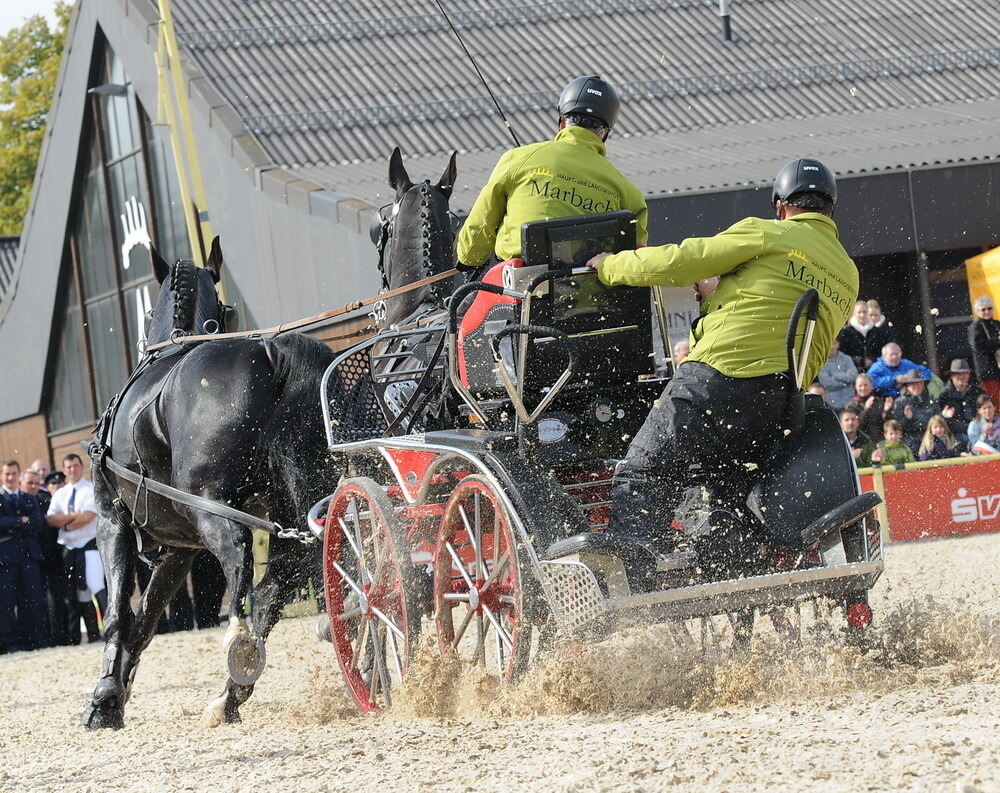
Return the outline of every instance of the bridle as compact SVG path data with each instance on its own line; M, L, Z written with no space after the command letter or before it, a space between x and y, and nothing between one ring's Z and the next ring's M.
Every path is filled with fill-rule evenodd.
M426 180L420 184L414 185L395 201L381 205L373 216L370 228L370 236L376 247L378 255L377 264L381 281L381 292L387 292L391 290L389 273L386 262L386 253L390 241L395 233L395 225L403 197L414 189L429 191L430 187L430 182ZM462 223L462 218L448 208L446 211L450 221L450 227L453 237ZM377 306L373 316L376 321L384 319L384 306ZM425 271L424 275L434 275Z
M168 339L173 342L185 337L204 334L211 335L228 332L238 324L238 312L234 305L225 304L215 292L217 319L209 319L202 323L202 328L192 327L189 331L179 327L174 327ZM180 279L178 275L181 267L190 267L196 274L199 269L192 260L178 259L173 266L168 277L169 288L174 292L175 310L174 319L178 320L178 299L185 299L178 292ZM153 318L155 306L144 313L144 337L148 334ZM136 343L140 354L145 354L148 344L145 337ZM198 293L195 286L190 297L196 302L191 311L196 310Z

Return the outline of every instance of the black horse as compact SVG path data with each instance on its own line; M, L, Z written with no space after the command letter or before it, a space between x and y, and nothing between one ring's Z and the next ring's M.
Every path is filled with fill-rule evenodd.
M389 185L395 192L394 202L382 208L373 223L372 236L379 249L379 266L384 288L392 290L449 270L455 266L454 237L456 222L448 207L456 176L456 153L452 153L448 165L438 182L433 185L427 180L415 185L407 174L398 146L389 157ZM391 326L442 307L445 299L456 287L455 279L446 279L396 297L386 308L383 326Z
M334 355L324 344L308 336L290 333L271 339L234 338L184 343L183 336L227 328L234 316L216 295L222 258L217 238L205 269L181 260L171 267L154 255L154 270L161 287L148 329L149 346L172 338L179 343L146 355L106 419L111 425L95 434L114 461L155 481L268 519L285 527L304 527L306 510L335 484L341 472L331 470L318 397L320 379ZM243 524L171 501L136 487L102 467L95 456L94 481L100 514L98 543L109 578L104 651L99 681L83 719L88 728L122 728L123 713L139 657L155 634L159 617L186 577L199 550L207 547L220 561L230 590L228 645L242 634L242 644L261 649L291 591L319 572L318 551L295 540L271 537L268 571L253 593L252 636L246 621L245 605L253 571L251 531ZM207 707L204 720L211 725L239 720L238 707L250 697L254 683L229 677L224 693ZM138 553L161 549L136 614L130 605Z

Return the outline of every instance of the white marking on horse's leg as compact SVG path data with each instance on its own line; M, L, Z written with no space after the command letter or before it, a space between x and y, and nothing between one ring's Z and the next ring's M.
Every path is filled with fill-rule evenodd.
M201 720L201 726L209 728L213 728L219 726L223 723L225 714L225 705L227 700L228 692L215 699L210 701L203 712Z
M243 619L231 617L229 623L226 633L223 638L221 643L226 653L228 654L229 646L238 635L250 635L250 631L247 622Z

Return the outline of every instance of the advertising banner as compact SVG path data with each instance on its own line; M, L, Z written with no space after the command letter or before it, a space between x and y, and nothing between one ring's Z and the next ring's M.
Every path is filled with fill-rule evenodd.
M986 462L898 471L884 471L880 477L888 517L889 539L900 541L1000 531L1000 457ZM862 490L877 490L875 478L871 474L861 476Z

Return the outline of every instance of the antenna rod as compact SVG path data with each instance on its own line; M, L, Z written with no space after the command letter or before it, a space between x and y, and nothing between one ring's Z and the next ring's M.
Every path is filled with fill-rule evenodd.
M435 2L474 68L490 97L497 109L504 123L516 146L522 146L514 130L497 99L486 80L460 34L442 4L441 0L435 0Z

